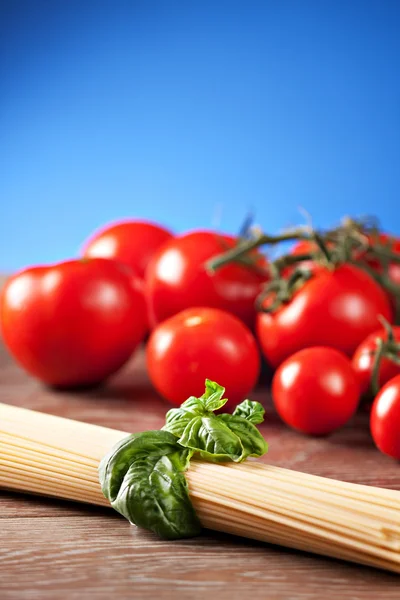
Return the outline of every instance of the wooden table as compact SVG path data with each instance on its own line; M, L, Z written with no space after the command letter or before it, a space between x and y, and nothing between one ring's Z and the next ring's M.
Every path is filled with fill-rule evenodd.
M5 600L69 600L96 599L119 600L125 598L152 599L237 599L342 599L375 598L400 599L400 577L376 570L210 532L197 539L174 542L164 542L147 533L130 526L113 511L84 505L0 491L0 599ZM0 401L71 418L134 432L160 427L167 407L151 389L144 370L143 356L140 352L131 363L104 388L84 393L55 393L27 376L15 365L0 344ZM369 437L366 415L359 415L351 425L326 439L311 439L295 433L281 425L269 404L263 433L271 445L267 460L273 464L345 480L400 489L400 465L375 451ZM267 401L266 389L258 389L253 398Z

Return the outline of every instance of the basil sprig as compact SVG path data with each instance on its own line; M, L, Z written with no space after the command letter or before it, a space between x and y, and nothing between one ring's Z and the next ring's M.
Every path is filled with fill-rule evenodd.
M246 400L237 406L233 414L214 414L215 411L223 407L227 400L223 398L226 389L213 382L206 379L206 392L199 398L191 397L177 409L171 409L166 416L166 424L162 429L170 432L177 437L180 445L200 453L201 458L215 462L232 460L239 463L249 456L261 457L269 449L266 442L254 424L262 423L265 411L260 403Z
M191 397L178 408L170 410L166 416L166 423L162 430L150 431L131 435L119 442L101 462L99 468L99 476L103 493L113 507L133 524L151 530L167 540L194 536L200 534L201 526L191 502L184 472L188 469L192 456L196 453L205 460L216 462L230 461L241 462L249 456L262 456L268 449L267 443L254 425L263 422L264 410L259 403L246 400L237 406L233 414L213 414L228 402L224 397L225 389L214 382L206 379L206 392L199 398Z

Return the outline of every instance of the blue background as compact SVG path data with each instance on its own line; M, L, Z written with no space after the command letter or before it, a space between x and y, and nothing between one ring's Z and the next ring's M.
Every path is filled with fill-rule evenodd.
M219 225L226 231L237 231L249 208L266 230L271 231L302 221L298 206L308 210L319 227L336 221L344 214L378 214L387 230L400 233L398 206L400 141L400 1L359 0L181 1L42 1L0 0L0 196L0 269L14 269L30 263L52 261L72 256L93 228L116 218L134 216L158 220L177 230Z

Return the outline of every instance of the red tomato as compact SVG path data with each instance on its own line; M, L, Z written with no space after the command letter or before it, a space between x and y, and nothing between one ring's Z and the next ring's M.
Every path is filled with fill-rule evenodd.
M352 362L353 368L356 374L360 384L361 393L364 395L369 392L372 374L372 370L378 337L387 341L387 332L383 327L368 336L357 348L353 357ZM382 387L388 381L400 373L400 366L386 358L383 358L380 365L379 374L379 386ZM395 340L400 344L400 327L392 327Z
M217 309L205 308L192 308L181 312L160 324L151 334L147 347L147 364L150 378L157 391L176 407L192 395L199 396L204 393L204 384L206 377L226 387L226 396L231 407L244 399L256 384L260 367L260 359L255 339L249 330L242 322L232 315Z
M262 284L268 278L253 269L233 263L223 267L213 274L207 273L205 262L235 246L236 241L234 237L207 231L195 231L172 239L161 248L150 265L147 274L147 290L152 320L157 323L187 308L195 306L204 306L218 308L233 313L250 327L254 326L255 314L254 302L261 289ZM253 253L259 267L265 267L264 259L261 255Z
M105 227L96 233L84 244L83 255L87 257L99 257L116 259L130 266L139 276L143 278L148 264L157 250L161 246L172 237L171 233L163 227L149 222L132 220L126 220Z
M371 433L374 441L378 448L384 453L400 461L400 375L398 375L384 385L376 397L372 407L370 418Z
M127 360L146 334L146 305L143 293L134 287L126 267L114 261L99 259L82 259L63 262L55 265L32 267L18 273L9 279L2 293L0 311L4 341L12 355L29 373L48 384L65 387L98 383L119 369Z
M377 316L381 315L390 322L392 321L392 312L387 298L383 290L367 273L352 265L344 264L332 271L328 269L319 269L294 295L291 301L272 313L259 313L257 319L257 331L261 346L266 358L274 368L285 359L300 349L313 346L322 345L335 348L350 356L365 337L376 329L379 324Z
M359 399L359 386L349 360L344 354L334 349L325 347L313 347L299 351L283 362L274 375L272 386L272 395L275 406L282 419L290 426L304 433L316 435L321 435L329 433L345 424L356 411Z

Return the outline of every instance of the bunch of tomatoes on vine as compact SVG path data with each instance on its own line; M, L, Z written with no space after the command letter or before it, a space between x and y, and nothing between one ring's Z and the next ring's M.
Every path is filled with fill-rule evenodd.
M232 406L248 396L259 380L262 364L273 372L271 391L277 412L287 425L309 435L327 435L348 422L359 407L370 412L371 434L380 451L400 460L400 328L395 325L400 322L400 240L381 231L373 219L355 220L346 217L338 227L319 232L308 226L295 228L271 236L250 225L238 238L213 231L194 231L177 236L158 224L133 219L112 224L95 233L82 247L81 257L55 264L30 267L13 275L6 283L0 300L2 336L11 354L27 372L47 384L62 389L100 384L119 370L141 344L145 344L148 376L159 394L176 407L192 395L202 395L205 377L225 385ZM277 254L276 248L292 243L288 252Z

